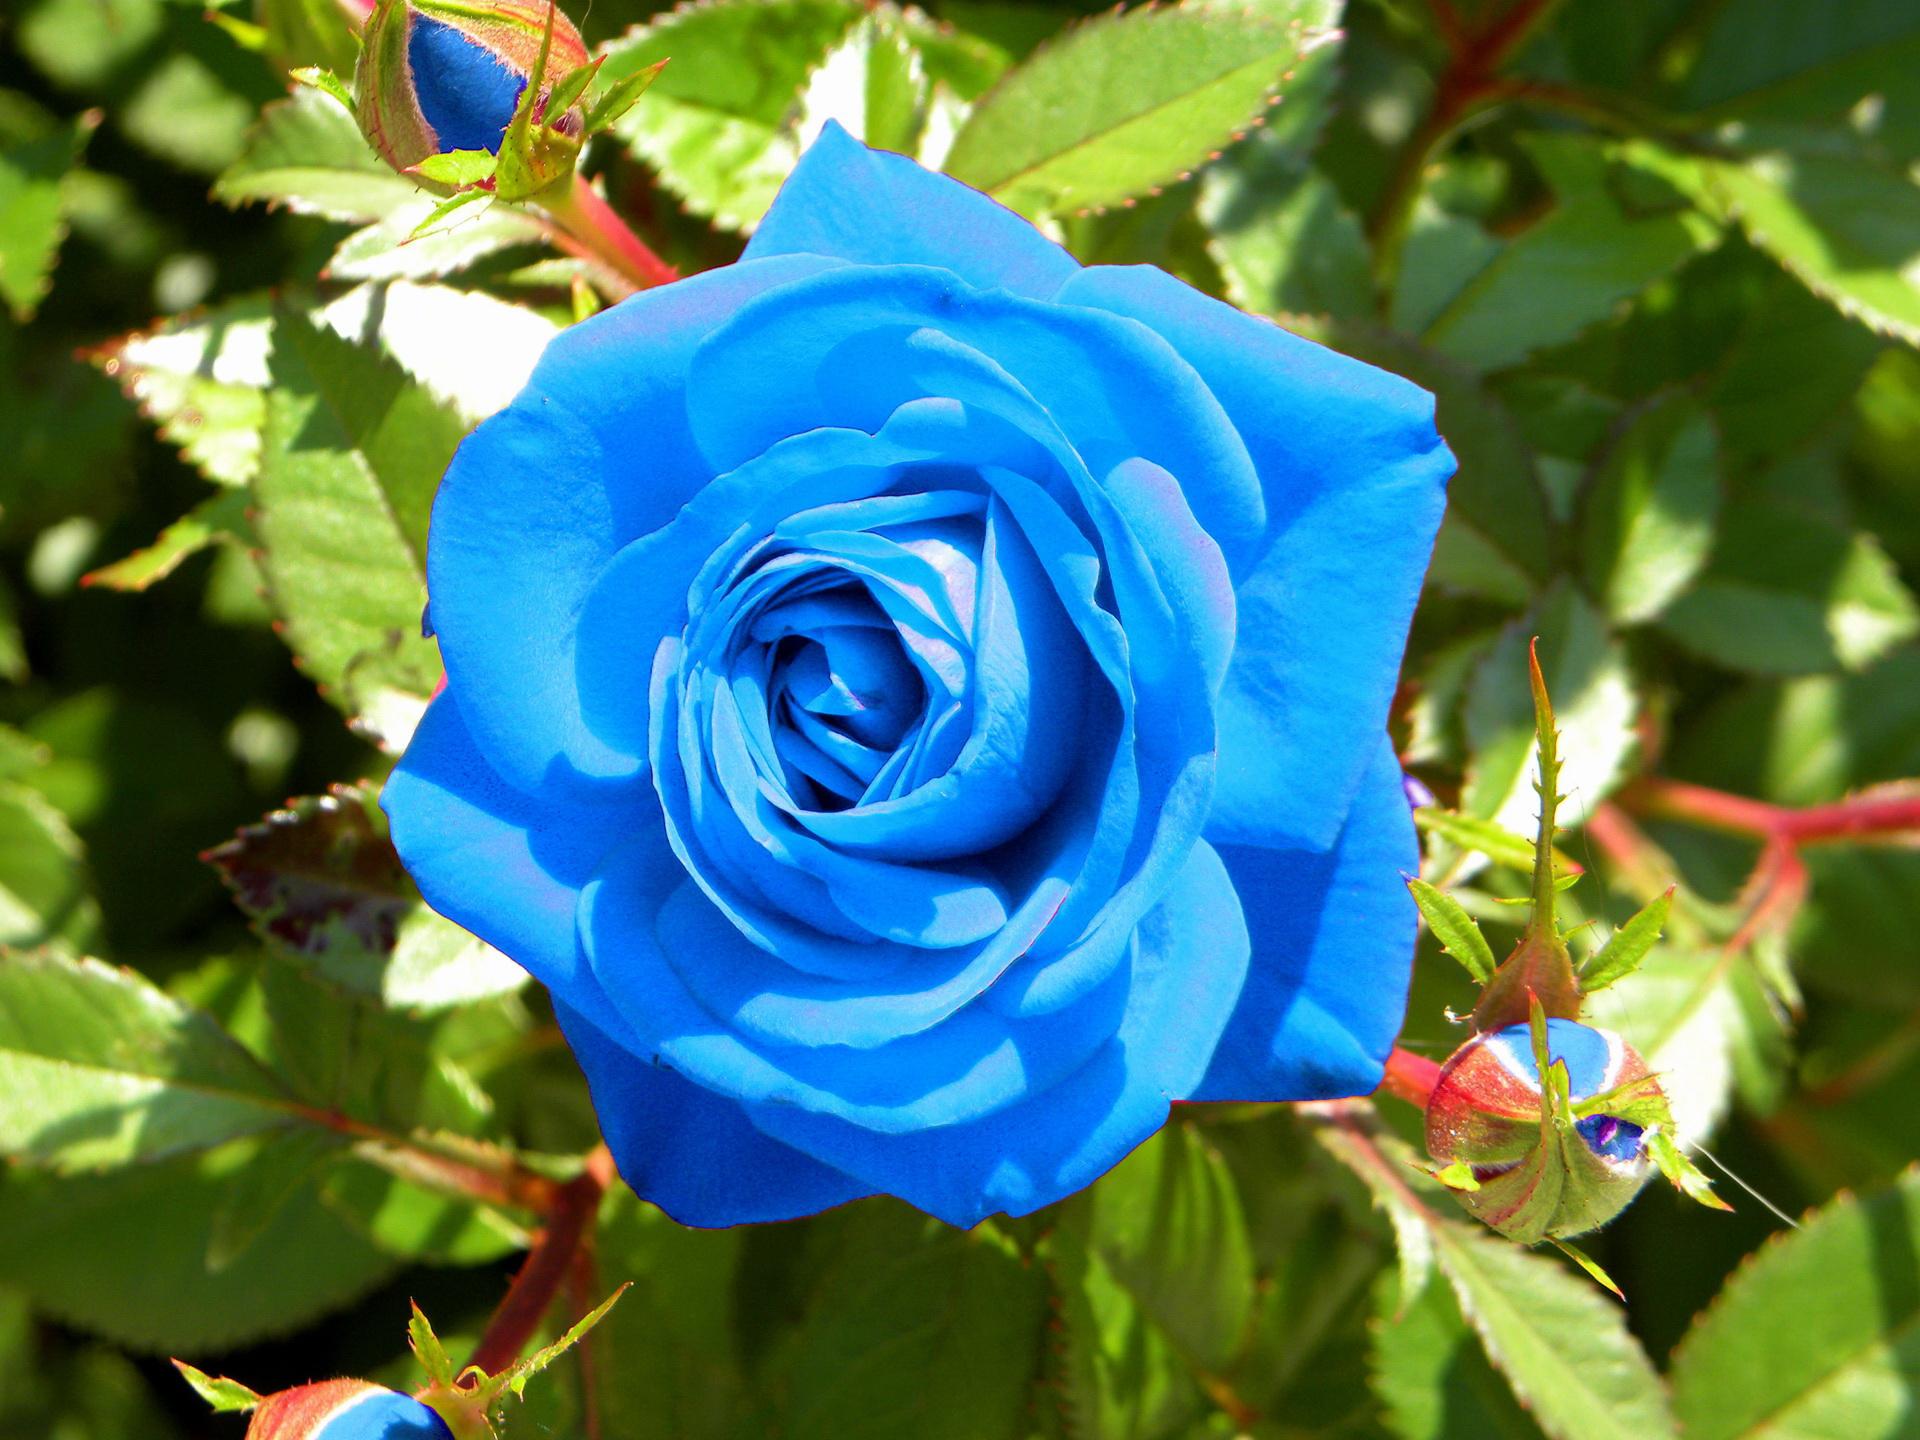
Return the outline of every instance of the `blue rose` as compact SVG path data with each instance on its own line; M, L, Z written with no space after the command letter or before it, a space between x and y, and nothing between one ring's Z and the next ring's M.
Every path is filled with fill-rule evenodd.
M433 510L428 584L449 680L384 793L397 848L432 905L520 961L549 987L624 1177L680 1221L712 1226L789 1217L882 1191L959 1225L1033 1210L1088 1184L1158 1128L1174 1100L1299 1100L1371 1091L1400 1024L1416 918L1402 881L1417 847L1384 720L1452 465L1421 389L1228 308L1152 268L1086 267L979 193L830 130L806 154L738 264L643 294L560 335L517 400L467 439Z

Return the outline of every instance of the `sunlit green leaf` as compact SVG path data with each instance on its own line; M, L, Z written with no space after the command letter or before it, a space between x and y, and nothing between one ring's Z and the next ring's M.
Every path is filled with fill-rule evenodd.
M131 972L43 953L23 953L0 960L0 1153L69 1172L159 1159L295 1123L289 1095L245 1050L210 1019L181 1006Z
M1911 1419L1911 1391L1920 1324L1920 1290L1905 1259L1920 1251L1920 1175L1910 1170L1892 1189L1866 1198L1840 1197L1795 1231L1780 1234L1734 1277L1717 1301L1701 1315L1674 1355L1675 1406L1689 1436L1704 1440L1770 1435L1837 1435L1886 1438L1904 1433Z
M1283 95L1296 68L1329 62L1324 53L1338 9L1329 0L1297 0L1290 4L1233 9L1198 6L1138 9L1085 22L1027 61L977 105L946 158L948 172L1024 213L1069 212L1111 206L1182 178L1243 133Z

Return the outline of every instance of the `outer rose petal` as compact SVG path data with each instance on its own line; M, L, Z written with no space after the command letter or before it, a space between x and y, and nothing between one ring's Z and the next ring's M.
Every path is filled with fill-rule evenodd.
M982 289L1005 289L1034 298L1047 299L1080 265L1021 217L960 182L928 171L906 157L868 149L830 121L788 178L744 253L748 260L795 253L825 255L867 265L922 264L947 268Z
M1368 771L1331 851L1273 850L1223 845L1220 851L1246 912L1254 957L1237 1010L1193 1099L1231 1101L1308 1100L1365 1094L1378 1087L1385 1060L1400 1029L1411 970L1417 911L1401 877L1418 869L1418 845L1396 758L1384 735L1376 737Z
M605 1139L628 1186L682 1224L707 1228L788 1219L812 1214L870 1193L871 1188L761 1133L750 1124L740 1106L625 1048L575 1011L560 1003L555 1009L569 1043L586 1076Z
M381 795L397 851L431 907L515 959L565 1002L594 1014L612 1010L579 957L576 918L580 889L597 870L604 855L655 804L650 791L641 791L636 802L559 808L540 803L504 781L479 752L451 689L436 698Z
M1250 571L1237 570L1240 622L1233 659L1221 697L1218 791L1207 835L1218 843L1324 848L1333 841L1385 723L1410 623L1455 463L1433 429L1433 397L1410 383L1239 312L1148 266L1084 270L1063 286L1059 299L1137 318L1168 339L1210 386L1248 445L1265 490L1268 529Z
M1165 1123L1171 1100L1186 1098L1200 1079L1248 974L1248 936L1231 883L1219 857L1202 842L1167 895L1137 930L1131 996L1114 1038L1071 1076L1026 1101L975 1123L885 1135L786 1106L754 1105L747 1110L756 1126L954 1225L969 1226L998 1211L1020 1216L1065 1197L1098 1178Z

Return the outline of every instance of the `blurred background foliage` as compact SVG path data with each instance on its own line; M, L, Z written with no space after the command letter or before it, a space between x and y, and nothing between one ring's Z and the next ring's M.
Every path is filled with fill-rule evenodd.
M1532 824L1524 639L1538 633L1565 734L1567 854L1589 871L1564 902L1592 945L1650 895L1681 885L1667 942L1601 1009L1666 1076L1681 1128L1772 1203L1721 1180L1737 1212L1710 1214L1656 1185L1592 1247L1630 1297L1621 1308L1564 1264L1479 1233L1405 1162L1405 1106L1191 1110L1093 1190L1038 1216L957 1234L883 1200L782 1227L691 1233L618 1196L599 1217L593 1294L635 1282L591 1347L511 1413L516 1436L1375 1436L1920 1436L1920 848L1801 832L1766 807L1728 814L1721 791L1785 807L1912 798L1920 750L1920 5L1907 0L1285 0L1198 0L1116 16L982 0L905 10L844 0L599 0L575 16L615 77L670 55L655 89L587 157L621 213L683 270L729 261L807 138L828 118L996 193L1092 262L1145 262L1431 387L1461 465L1394 718L1406 763L1429 787L1427 873L1511 943L1525 855L1497 833ZM291 64L351 65L352 40L323 0L11 0L0 16L0 860L0 1402L0 1437L125 1440L231 1435L163 1366L169 1352L266 1390L340 1372L406 1382L405 1301L417 1297L456 1351L476 1338L536 1223L513 1177L565 1173L596 1138L584 1090L538 992L498 956L422 909L393 860L370 797L438 675L418 624L426 503L458 436L513 391L546 336L616 288L504 207L401 245L432 204L377 164L331 99L287 90ZM1458 1044L1465 977L1422 944L1405 1043L1437 1058ZM494 1194L446 1183L460 1165L500 1180Z

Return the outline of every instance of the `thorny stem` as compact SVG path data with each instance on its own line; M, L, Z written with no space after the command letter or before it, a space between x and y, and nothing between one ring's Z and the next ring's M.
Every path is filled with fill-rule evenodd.
M596 263L623 284L636 291L666 284L679 278L678 271L647 246L585 178L576 174L566 185L557 187L556 194L539 201L556 230L555 239L564 247Z
M1450 60L1438 80L1433 107L1403 149L1367 228L1374 247L1376 285L1383 297L1391 294L1397 278L1402 251L1423 178L1433 157L1467 120L1509 97L1509 88L1495 73L1520 47L1552 10L1557 0L1520 0L1481 30L1469 30L1450 4L1435 0L1436 24L1450 51Z
M615 1178L611 1156L603 1144L588 1154L582 1173L556 1190L535 1243L483 1333L468 1363L492 1374L509 1367L520 1356L547 1314L562 1284L573 1274L604 1194Z

